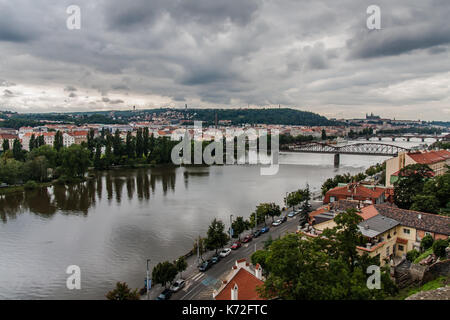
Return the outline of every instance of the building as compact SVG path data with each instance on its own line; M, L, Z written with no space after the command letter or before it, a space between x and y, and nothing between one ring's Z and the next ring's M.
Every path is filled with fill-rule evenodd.
M264 285L264 280L261 267L258 263L254 268L244 259L237 260L231 271L222 282L222 284L219 289L213 292L213 299L218 300L266 300L261 298L257 292L257 287Z
M416 211L401 209L391 204L386 203L382 204L376 204L363 207L358 211L363 220L358 226L366 242L357 247L358 252L367 254L372 257L378 257L382 266L388 261L397 257L405 257L407 252L414 249L420 250L420 243L424 236L430 235L435 239L447 239L450 235L450 217ZM326 229L330 229L335 226L334 217L339 213L331 209L329 212L322 212L314 217L315 224L306 226L298 231L310 236L315 237L319 235Z
M83 142L87 142L87 136L89 132L87 131L73 131L68 134L68 135L72 137L74 142L72 142L76 144L80 144Z
M3 151L3 144L4 140L8 140L9 144L10 150L13 148L13 144L15 139L18 139L18 135L6 133L2 133L4 134L0 134L0 151Z
M440 150L436 151L432 151L404 152L399 153L397 157L392 158L386 161L386 187L393 187L394 183L398 180L399 176L399 171L405 167L409 165L416 164L424 164L429 166L433 171L436 176L444 174L447 170L445 165L450 165L450 151L446 150Z
M55 140L56 132L41 132L43 133L35 132L37 133L32 132L28 132L22 136L22 145L23 149L29 151L29 143L32 136L34 135L36 139L40 136L44 136L44 141L46 145L53 146ZM62 132L63 140L63 145L64 147L68 147L75 143L75 138L72 136L64 132L63 134Z
M360 183L352 183L345 185L336 187L328 191L325 195L323 202L325 204L332 203L336 201L343 200L349 200L366 201L373 204L377 204L382 203L386 201L386 188L378 186L367 185L363 185Z

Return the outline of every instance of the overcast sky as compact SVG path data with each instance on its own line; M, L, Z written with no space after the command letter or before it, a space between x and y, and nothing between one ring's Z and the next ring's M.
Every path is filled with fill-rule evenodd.
M191 107L255 107L280 105L316 112L328 117L347 118L364 116L366 112L399 119L450 120L450 0L353 0L318 0L314 1L286 0L96 0L0 0L0 109L24 112L72 111L141 108L166 106L181 107L186 103ZM366 25L368 6L373 4L381 7L381 30L369 30ZM68 5L78 5L81 9L81 30L69 30L66 25Z

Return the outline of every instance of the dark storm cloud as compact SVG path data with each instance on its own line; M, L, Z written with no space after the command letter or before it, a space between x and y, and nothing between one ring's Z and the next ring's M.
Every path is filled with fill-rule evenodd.
M336 110L336 114L350 115L379 110L400 110L406 116L408 108L428 100L437 102L429 110L429 117L448 117L450 68L448 63L450 42L450 3L445 0L422 1L418 0L398 1L378 0L376 4L381 7L382 30L373 31L366 29L367 7L375 3L371 0L320 0L312 2L304 0L151 0L120 1L116 0L86 1L57 0L13 1L0 0L0 53L2 57L0 73L0 86L6 87L12 83L20 84L14 94L0 97L0 108L3 99L16 108L52 110L54 105L69 110L90 110L125 104L148 106L173 105L239 107L247 105L276 105L297 106L331 115ZM66 8L73 4L81 6L82 30L67 30L66 25Z

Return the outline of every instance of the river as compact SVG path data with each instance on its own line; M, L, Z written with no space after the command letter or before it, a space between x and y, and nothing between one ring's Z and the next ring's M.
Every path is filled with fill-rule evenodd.
M124 281L134 288L143 288L147 258L151 259L152 267L158 262L168 260L172 261L192 248L195 237L206 234L207 227L214 217L222 219L228 227L229 215L248 217L257 204L264 202L275 202L281 205L286 192L302 188L308 183L313 191L318 191L324 180L337 174L361 172L371 165L381 162L387 157L342 155L340 168L333 167L333 155L287 153L280 156L280 168L278 174L271 176L261 176L259 166L228 166L161 168L126 170L114 170L96 173L95 178L84 183L70 186L54 186L0 197L0 299L103 299L106 292L113 288L117 281ZM67 290L66 285L66 267L77 264L81 269L81 290ZM419 142L396 142L395 144L411 147Z

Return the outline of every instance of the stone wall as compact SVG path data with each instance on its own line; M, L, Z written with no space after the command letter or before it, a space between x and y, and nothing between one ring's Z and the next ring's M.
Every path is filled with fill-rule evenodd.
M439 277L440 276L450 277L450 260L443 260L445 261L440 261L435 263L427 268L424 273L422 279L422 284L433 280Z

